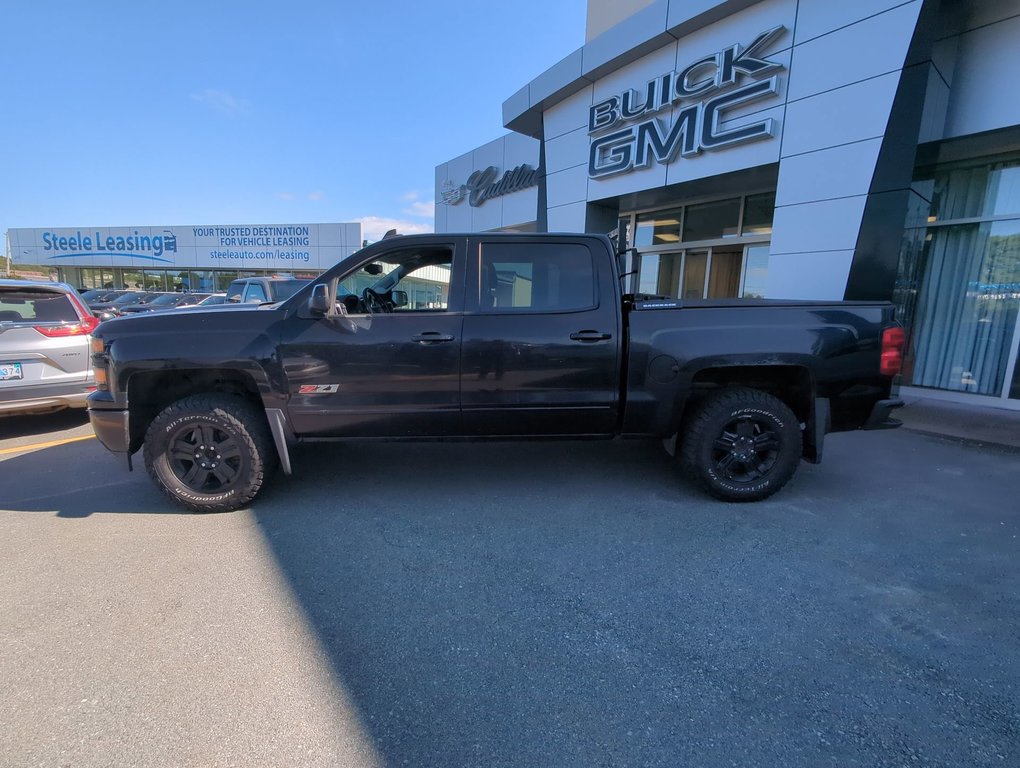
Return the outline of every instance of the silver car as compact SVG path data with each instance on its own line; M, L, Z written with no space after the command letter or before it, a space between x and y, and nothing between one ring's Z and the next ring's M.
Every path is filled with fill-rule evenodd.
M85 407L87 395L95 389L89 346L91 333L99 322L72 287L63 283L0 280L0 416L16 413L44 412L69 407Z

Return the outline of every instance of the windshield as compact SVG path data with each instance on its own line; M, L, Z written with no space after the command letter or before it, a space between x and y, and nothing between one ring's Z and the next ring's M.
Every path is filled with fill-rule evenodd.
M150 302L154 306L165 306L174 305L178 303L182 300L183 296L182 294L165 294L157 297Z
M141 297L146 296L144 292L133 291L124 294L114 299L112 303L116 305L124 305L137 302Z

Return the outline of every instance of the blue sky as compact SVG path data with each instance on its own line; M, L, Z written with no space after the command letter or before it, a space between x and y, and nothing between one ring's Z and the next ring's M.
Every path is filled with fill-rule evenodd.
M18 0L4 3L3 105L0 109L0 231L21 227L365 221L365 237L374 238L391 225L405 232L431 230L435 166L505 133L501 118L502 101L584 42L585 0L330 2L63 2Z

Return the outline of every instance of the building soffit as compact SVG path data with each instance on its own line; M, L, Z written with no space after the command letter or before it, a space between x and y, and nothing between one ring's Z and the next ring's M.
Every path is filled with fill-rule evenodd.
M697 30L706 27L757 3L762 0L656 0L562 59L506 100L502 105L504 125L507 129L542 140L542 112L614 71L672 42L679 40Z

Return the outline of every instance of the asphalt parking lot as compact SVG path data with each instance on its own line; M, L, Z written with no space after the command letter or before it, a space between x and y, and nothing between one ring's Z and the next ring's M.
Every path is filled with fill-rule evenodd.
M2 765L378 766L1012 766L1020 763L1020 453L902 431L831 436L822 466L802 465L791 486L766 503L736 506L710 501L675 475L672 460L654 443L371 444L304 448L295 456L296 478L278 478L248 511L208 516L182 514L157 492L138 466L132 475L96 443L81 415L0 421L0 656L0 752Z

